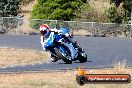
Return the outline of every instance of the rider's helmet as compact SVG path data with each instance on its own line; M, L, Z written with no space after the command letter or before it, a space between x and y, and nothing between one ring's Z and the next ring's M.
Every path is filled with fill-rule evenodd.
M41 24L39 28L40 30L41 35L44 36L48 36L49 35L50 29L48 25L46 24Z

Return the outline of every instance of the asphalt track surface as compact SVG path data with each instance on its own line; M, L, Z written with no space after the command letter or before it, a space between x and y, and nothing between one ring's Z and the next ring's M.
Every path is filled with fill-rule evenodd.
M85 63L79 63L79 61L76 61L71 64L66 64L62 61L61 60L55 63L48 61L32 65L21 66L9 67L4 68L0 68L0 72L13 72L30 71L37 71L54 70L60 70L75 69L81 66L81 67L89 69L90 68L103 68L112 67L114 62L117 61L121 61L125 60L127 64L127 66L132 66L132 38L124 38L106 37L79 37L75 36L73 40L77 40L81 47L83 47L88 56L88 61ZM22 48L34 50L38 50L43 51L40 44L40 36L36 35L0 35L0 47L5 47Z

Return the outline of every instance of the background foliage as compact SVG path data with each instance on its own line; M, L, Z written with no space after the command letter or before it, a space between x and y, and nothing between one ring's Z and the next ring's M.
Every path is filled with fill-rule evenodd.
M76 19L77 21L90 22L103 22L101 23L105 22L108 22L107 16L107 12L109 11L103 11L101 12L96 10L96 8L92 7L89 3L85 3L82 7L81 5L81 11L78 15L78 18Z
M18 14L19 7L20 3L20 0L1 0L0 3L0 17L7 17L11 16L9 17L13 16L17 16Z
M104 22L122 23L128 23L130 20L130 15L132 3L132 0L110 0L111 6L108 11L107 11L104 13L99 13L92 7L91 7L87 1L88 0L37 0L37 3L34 5L33 10L31 14L32 15L31 18L43 19L54 20L69 20L86 21ZM36 1L34 0L1 0L0 3L0 17L10 17L17 16L19 11L21 10L21 6L26 5L27 5L31 2ZM108 15L107 17L105 16ZM110 20L107 20L108 19Z
M76 18L78 13L79 13L80 9L80 7L84 4L82 3L86 3L87 0L37 0L37 4L35 6L34 4L33 10L31 16L32 14L32 18L36 18L48 20L61 20L59 19L64 20L71 20Z
M132 0L111 0L110 3L111 1L111 6L108 12L109 13L108 17L110 21L110 22L119 23L128 23L130 20L130 16L131 18L130 13L131 15Z

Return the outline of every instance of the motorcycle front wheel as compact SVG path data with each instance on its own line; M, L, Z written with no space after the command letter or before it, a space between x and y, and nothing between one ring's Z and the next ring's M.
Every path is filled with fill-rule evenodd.
M60 52L61 51L57 48L55 48L55 52L57 56L61 59L67 64L72 64L71 55L70 54L70 50L65 46L63 46L63 48L65 51L65 53L64 54Z

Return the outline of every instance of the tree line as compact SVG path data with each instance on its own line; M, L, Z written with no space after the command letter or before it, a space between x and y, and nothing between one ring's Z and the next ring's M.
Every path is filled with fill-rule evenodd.
M31 13L31 18L43 19L48 20L68 20L68 21L72 20L76 20L78 18L83 18L82 15L78 15L85 9L88 9L86 8L84 8L84 6L86 7L86 5L88 1L86 0L37 0L37 2L33 7L33 9ZM131 14L132 0L110 0L110 3L111 5L107 13L108 13L107 18L108 16L109 22L120 23L128 23L130 20ZM35 0L1 0L0 3L0 17L12 17L17 16L20 10L21 10L21 6L26 5Z

